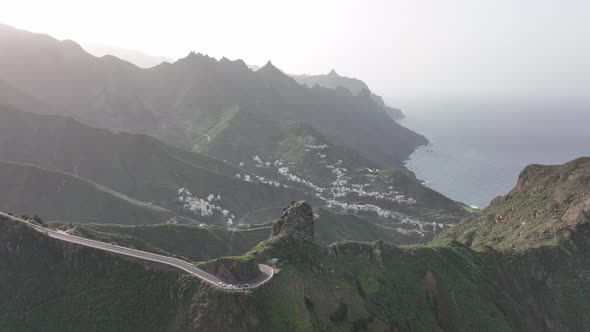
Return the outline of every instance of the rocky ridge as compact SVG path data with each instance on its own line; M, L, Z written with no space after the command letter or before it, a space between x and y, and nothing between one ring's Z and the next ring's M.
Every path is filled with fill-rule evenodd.
M315 234L314 233L314 217L312 207L307 203L303 201L299 201L297 202L292 202L290 206L284 209L284 211L280 219L274 224L272 229L271 238L282 236L287 236L304 241L314 241Z
M452 238L472 247L479 248L490 246L496 249L538 246L550 243L554 244L563 238L569 239L577 232L585 228L590 222L590 158L580 158L561 165L529 165L521 173L513 190L504 196L499 196L485 209L462 221L441 234L440 239Z

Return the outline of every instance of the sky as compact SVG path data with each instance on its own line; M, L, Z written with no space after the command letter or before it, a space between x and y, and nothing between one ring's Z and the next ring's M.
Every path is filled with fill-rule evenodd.
M81 43L97 43L138 50L154 55L181 58L193 50L218 58L242 59L250 64L262 65L269 60L287 73L325 74L333 67L339 74L363 79L376 92L387 98L590 98L590 1L584 0L366 0L362 1L326 0L268 1L264 0L234 1L188 1L176 0L156 1L114 0L86 1L54 0L50 1L0 0L0 22L22 29L49 34L59 39L71 39Z

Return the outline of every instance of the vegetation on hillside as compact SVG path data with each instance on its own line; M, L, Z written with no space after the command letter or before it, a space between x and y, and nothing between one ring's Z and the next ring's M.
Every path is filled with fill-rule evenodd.
M236 317L233 323L226 320L227 313L241 312L248 315L252 314L240 295L218 291L194 278L179 272L148 271L140 265L90 248L84 248L52 239L18 222L0 218L0 327L1 331L82 331L105 330L151 331L199 331L205 329L214 329L248 330L254 327L245 317ZM223 308L216 315L202 315L212 307Z
M584 313L590 308L587 275L590 262L586 254L590 246L590 228L573 240L563 240L556 246L544 246L516 251L490 252L474 251L458 242L447 242L443 244L399 247L380 242L370 243L347 242L334 244L326 248L314 244L295 242L287 238L268 240L253 250L254 255L277 258L282 270L270 285L254 293L264 319L274 329L302 330L372 330L393 329L413 331L457 330L476 331L567 331L587 330L590 324Z
M93 223L146 224L164 223L169 220L174 219L181 222L189 222L172 211L153 205L146 204L87 180L66 173L44 169L32 165L0 161L0 187L5 189L0 191L0 210L18 213L38 214L48 220L57 220L74 221L78 223Z
M217 290L176 273L147 272L136 265L87 249L74 249L55 242L15 222L0 220L0 237L5 245L0 247L2 299L20 298L26 303L42 303L32 309L13 301L0 303L7 313L0 317L0 326L15 328L44 326L48 329L88 329L112 314L116 323L128 318L131 327L144 327L147 323L164 330L191 330L227 328L238 331L264 330L322 331L326 330L493 331L581 331L590 329L590 319L586 314L590 309L588 271L590 267L590 223L582 221L568 224L572 233L548 242L527 241L519 249L492 250L475 250L449 237L447 232L434 243L426 245L397 246L384 242L338 242L328 246L283 235L264 240L238 259L248 261L273 262L280 270L267 285L250 291L235 294ZM495 204L509 202L527 202L519 193L524 191L531 200L531 208L535 208L535 198L547 195L553 199L560 197L561 190L573 190L577 193L562 210L543 210L537 216L546 220L554 213L564 221L585 217L584 209L569 220L569 211L585 201L587 158L557 167L528 167L510 198L497 199ZM96 225L97 229L111 228L157 242L158 228L183 229L182 233L198 232L188 226L160 225L143 227ZM363 221L351 216L337 216L324 211L323 221L317 222L320 239L322 223L345 226ZM543 234L533 222L522 225L511 224L525 234ZM73 306L89 309L65 319L64 313ZM149 283L148 291L128 293L141 283ZM32 283L42 286L42 293L28 292ZM336 237L347 237L355 231L336 231ZM552 184L551 191L541 190L542 181ZM146 313L150 315L148 322L141 322L136 318ZM38 256L39 247L48 248ZM165 301L153 302L160 296Z
M156 253L182 257L188 260L199 262L226 256L239 256L248 252L259 243L270 237L272 225L254 225L250 228L238 229L229 229L217 227L202 227L191 225L170 224L146 225L82 224L51 223L52 227L67 231L71 234L110 243ZM323 245L344 241L365 241L370 242L379 240L399 245L416 243L421 241L421 236L416 233L379 225L353 215L340 215L321 209L318 217L314 222L316 241Z
M304 198L315 199L300 191L238 180L234 174L244 171L238 168L206 156L173 148L150 136L121 133L116 134L106 130L89 127L66 117L28 113L5 106L0 106L0 141L6 142L0 146L0 160L30 163L40 167L67 173L74 177L84 178L140 201L163 207L185 217L209 222L226 224L231 213L238 219L249 211L272 206L286 205L290 200ZM193 200L201 199L206 211L211 204L228 211L228 216L214 215L203 215L201 207L195 203L195 209L191 210L191 202L179 202L179 191L182 187L190 192ZM220 196L213 203L207 200L209 195Z
M525 168L519 177L516 187L505 196L500 196L494 200L490 206L466 219L446 231L441 237L455 239L475 248L490 246L497 249L518 248L550 244L554 244L565 237L570 238L582 224L590 223L590 158L580 158L562 165L556 166L531 165Z

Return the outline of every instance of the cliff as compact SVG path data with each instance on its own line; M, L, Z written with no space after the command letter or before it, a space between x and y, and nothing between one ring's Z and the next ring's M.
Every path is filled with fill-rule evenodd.
M465 219L442 234L439 239L454 239L474 248L489 246L499 249L512 248L519 248L551 244L555 244L564 238L570 238L582 227L590 222L590 158L580 158L561 165L529 165L521 173L513 190L504 196L496 197L487 208Z
M272 230L271 237L285 236L289 236L301 241L314 241L315 234L314 231L314 218L312 209L310 205L302 200L298 202L292 202L290 206L284 209L284 211L280 219L274 223Z
M241 259L228 257L224 257L209 261L198 266L202 269L218 277L228 283L236 284L254 280L260 276L261 272L256 262L252 259Z

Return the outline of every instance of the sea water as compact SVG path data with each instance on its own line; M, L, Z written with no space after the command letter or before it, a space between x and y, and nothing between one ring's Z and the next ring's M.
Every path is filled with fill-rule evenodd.
M555 102L532 102L496 101L476 102L472 101L434 102L423 101L401 103L407 118L400 122L405 126L426 136L430 141L429 145L418 148L410 157L406 164L426 185L454 199L475 207L484 208L496 195L504 195L514 187L519 173L527 164L560 164L582 156L590 156L590 103L565 101Z

